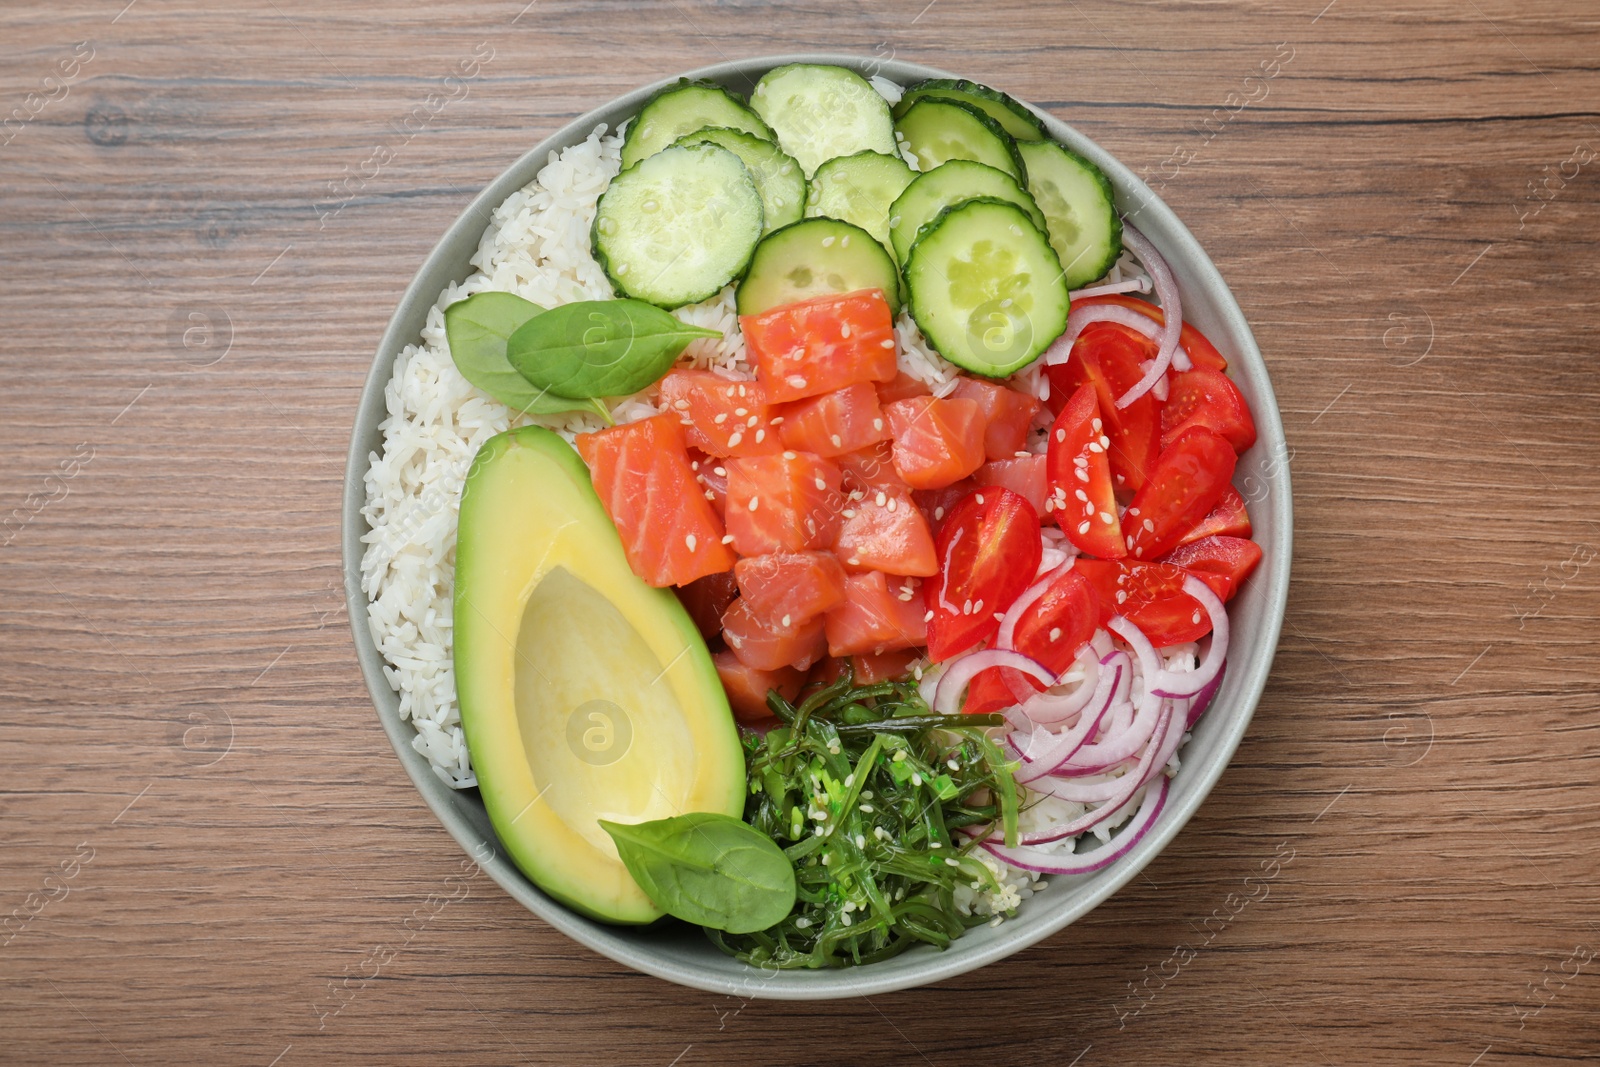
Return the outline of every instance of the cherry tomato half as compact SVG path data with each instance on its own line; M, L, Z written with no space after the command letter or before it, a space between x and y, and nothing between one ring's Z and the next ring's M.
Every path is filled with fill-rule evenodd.
M1184 430L1161 454L1146 484L1136 495L1123 518L1126 530L1126 553L1140 559L1158 559L1172 550L1189 530L1204 520L1229 488L1238 457L1226 440L1207 428L1198 426Z
M927 640L930 659L941 662L994 636L1001 616L1035 578L1042 552L1038 514L1025 498L1003 487L987 486L975 489L954 506L940 528L936 542L939 573L925 581L925 608L933 614L927 623Z
M1241 454L1255 443L1257 433L1248 405L1237 386L1222 372L1204 368L1197 368L1179 374L1173 379L1167 402L1161 411L1161 443L1164 448L1186 429L1195 426L1204 426L1226 439L1236 452Z
M1094 323L1083 330L1073 345L1068 362L1047 367L1052 393L1052 408L1059 413L1067 399L1086 383L1094 386L1108 442L1107 451L1114 488L1128 497L1142 487L1160 449L1161 403L1151 391L1140 396L1125 408L1118 408L1115 400L1141 381L1144 362L1155 357L1158 348L1153 341L1117 323Z
M1113 617L1120 615L1136 625L1157 648L1197 640L1211 630L1210 617L1201 603L1183 591L1184 581L1191 575L1184 568L1168 563L1148 563L1132 560L1101 561L1079 558L1074 565L1074 572L1081 573L1093 589L1099 610L1098 623L1103 626Z
M1179 547L1167 556L1163 562L1183 567L1205 582L1224 601L1231 599L1238 587L1260 562L1263 554L1261 547L1251 540L1223 535L1213 535Z
M1050 430L1047 457L1048 492L1047 508L1069 540L1081 551L1104 558L1117 558L1127 554L1115 499L1106 449L1108 444L1095 387L1087 383L1077 390L1061 411Z
M1058 675L1066 670L1093 636L1098 623L1098 601L1087 579L1074 569L1056 577L1039 597L1020 613L1013 635L1013 647ZM991 668L978 674L969 685L964 710L969 713L981 713L1013 705L1044 687L1034 679L1011 668Z

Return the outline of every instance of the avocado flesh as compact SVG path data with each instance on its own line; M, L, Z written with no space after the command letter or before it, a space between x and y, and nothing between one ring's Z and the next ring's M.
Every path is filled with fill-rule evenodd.
M549 894L579 911L612 923L647 923L664 914L635 884L598 820L635 823L702 810L740 816L745 788L742 750L723 689L701 636L671 590L652 588L630 571L618 533L593 490L587 469L570 445L549 430L530 426L498 435L482 446L469 472L461 499L454 594L454 663L461 717L482 797L498 836L522 872Z

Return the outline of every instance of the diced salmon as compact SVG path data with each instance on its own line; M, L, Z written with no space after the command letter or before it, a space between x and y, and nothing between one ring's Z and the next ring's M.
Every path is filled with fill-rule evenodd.
M828 552L770 553L741 559L734 568L739 593L749 610L758 615L778 620L781 625L792 625L815 617L841 605L845 596L845 574L838 560Z
M787 451L773 455L727 460L724 465L728 472L727 531L733 538L733 546L742 557L779 552L796 552L830 547L837 533L843 501L840 469L830 461L809 453Z
M775 689L787 700L792 702L798 697L807 676L794 667L785 667L770 671L759 670L745 665L730 649L713 654L712 658L736 719L746 724L757 724L774 717L766 702L768 692Z
M972 478L977 484L1003 486L1021 495L1031 503L1042 520L1048 520L1048 485L1047 458L1045 454L1031 454L1023 457L993 460L981 466Z
M802 670L809 668L827 652L824 624L825 615L783 626L781 622L756 613L741 598L734 601L723 617L723 636L729 648L742 663L753 668L770 671L792 666Z
M919 659L921 654L919 649L907 649L872 655L860 655L851 657L855 684L870 685L883 681L895 680L906 676L912 663Z
M779 429L783 444L790 449L808 451L828 458L866 448L889 438L888 428L875 391L870 383L861 382L835 391L785 405L781 410L782 423Z
M780 451L783 447L776 429L769 422L771 414L763 387L758 382L732 380L709 371L685 368L671 371L661 380L660 406L664 412L676 414L685 425L685 438L689 445L711 455L721 457L754 455Z
M704 496L712 505L719 518L725 517L725 509L727 485L727 471L723 460L691 448L688 452L690 459L690 464Z
M968 377L961 377L951 395L976 401L986 421L984 442L986 457L991 460L1013 459L1018 452L1026 449L1029 428L1043 405L1039 399L1022 392L994 382Z
M731 569L735 557L723 542L724 526L696 480L678 420L669 414L658 416L577 436L577 449L589 467L594 488L617 529L630 565L636 574L653 586L685 585L701 577Z
M719 637L722 627L722 616L728 607L739 594L734 572L727 571L705 576L675 590L677 594L702 636L709 641Z
M925 608L918 578L891 578L876 570L846 577L846 603L825 615L828 652L835 656L866 655L920 646L926 643Z
M984 461L984 419L977 403L971 399L926 397L892 402L884 408L894 440L893 459L897 471L907 484L918 489L932 489L947 486L973 473Z
M887 382L881 382L876 387L881 404L888 404L896 401L931 395L931 388L927 383L902 371L898 371L893 379Z
M739 318L749 358L766 390L769 403L780 403L825 393L859 382L890 381L896 376L897 364L892 315L882 290L873 289L823 296Z
M843 476L843 487L847 491L879 490L909 492L910 488L900 476L893 464L893 447L891 441L881 441L866 448L834 457L834 462L840 466Z
M834 547L839 559L851 570L872 569L896 575L929 576L938 572L932 536L925 518L909 494L869 490L862 499L849 501L843 511L843 520Z

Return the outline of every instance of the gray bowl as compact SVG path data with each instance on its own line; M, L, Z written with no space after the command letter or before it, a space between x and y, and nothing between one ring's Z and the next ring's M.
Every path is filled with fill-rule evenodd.
M690 987L737 996L803 1000L877 994L951 978L1030 946L1083 916L1134 877L1182 829L1220 777L1244 733L1268 677L1285 611L1291 559L1291 503L1287 448L1268 372L1242 313L1216 268L1184 225L1131 171L1077 131L1040 111L1050 135L1099 165L1115 187L1118 205L1160 249L1179 280L1185 316L1231 358L1231 371L1254 412L1260 440L1241 458L1235 482L1250 504L1255 538L1265 550L1262 564L1230 606L1234 638L1225 682L1185 748L1166 808L1156 826L1127 855L1100 872L1076 878L1054 878L1047 891L1025 902L1017 917L997 927L978 926L944 952L921 946L886 962L835 971L769 971L745 965L718 952L699 931L678 923L650 929L607 926L566 909L531 883L502 852L476 790L458 792L444 785L411 745L414 730L398 716L398 699L383 677L380 658L366 624L366 599L360 588L365 474L371 453L382 450L378 425L385 416L384 391L400 349L417 341L428 310L448 283L464 280L493 208L536 176L551 152L580 142L602 121L614 129L669 79L633 91L571 122L518 159L480 194L445 233L410 284L381 341L360 402L349 454L343 503L343 559L347 600L360 665L382 723L402 763L425 800L455 839L499 885L541 919L595 951L641 971ZM746 94L765 71L789 62L832 63L907 85L924 78L956 76L920 65L842 55L789 55L724 63L690 73Z

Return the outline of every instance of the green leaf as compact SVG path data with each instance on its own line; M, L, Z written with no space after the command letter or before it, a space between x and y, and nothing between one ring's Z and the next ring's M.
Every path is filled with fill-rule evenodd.
M452 304L444 312L447 339L455 366L472 385L517 412L540 415L577 411L597 413L609 423L609 412L594 399L573 398L533 385L515 370L507 358L507 341L518 328L546 311L543 307L506 292L484 291Z
M625 396L645 388L663 376L688 344L698 338L722 336L719 331L691 326L655 306L631 299L583 301L562 305L523 323L509 338L507 349L508 362L531 384L562 396L589 397Z
M789 916L797 898L794 866L770 837L736 818L716 813L691 813L677 817L629 825L600 820L600 826L610 834L627 869L647 895L663 910L686 921L732 933L750 933L771 927Z

